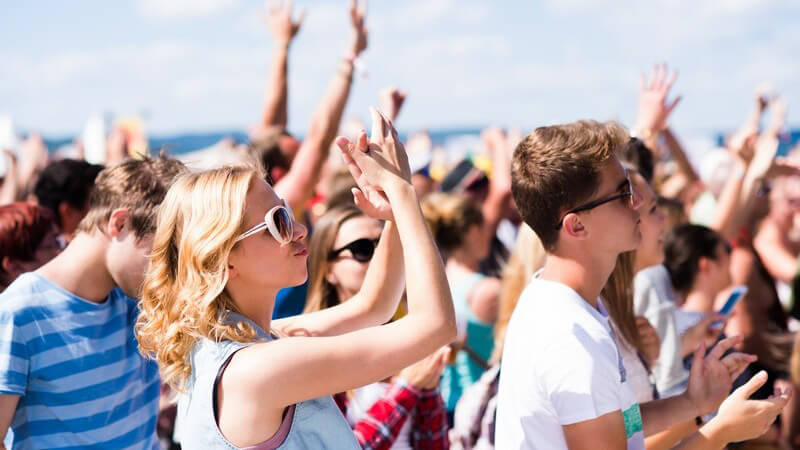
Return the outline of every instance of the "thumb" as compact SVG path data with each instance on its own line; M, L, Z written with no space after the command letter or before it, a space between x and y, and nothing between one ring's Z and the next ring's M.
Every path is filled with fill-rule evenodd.
M747 399L751 397L754 393L766 383L768 376L766 372L762 370L752 377L743 385L734 391L734 395L740 396L742 398Z
M354 202L357 207L362 208L368 203L363 192L357 188L353 187L351 190L353 196Z

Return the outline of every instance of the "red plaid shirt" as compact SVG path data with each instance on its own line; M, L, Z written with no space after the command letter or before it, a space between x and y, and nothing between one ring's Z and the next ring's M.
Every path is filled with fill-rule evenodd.
M364 450L385 450L391 447L409 416L413 419L410 436L413 447L418 450L444 450L449 449L445 406L438 390L417 390L402 379L398 379L390 387L382 398L374 403L365 416L353 428L357 440ZM345 415L347 408L347 393L339 393L333 397Z

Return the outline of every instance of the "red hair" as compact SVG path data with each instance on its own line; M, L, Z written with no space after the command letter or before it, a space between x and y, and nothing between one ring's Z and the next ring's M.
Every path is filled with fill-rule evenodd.
M29 261L33 259L36 250L44 238L55 226L54 214L48 209L34 204L22 202L17 202L0 206L0 255L19 261ZM0 266L0 282L5 275Z

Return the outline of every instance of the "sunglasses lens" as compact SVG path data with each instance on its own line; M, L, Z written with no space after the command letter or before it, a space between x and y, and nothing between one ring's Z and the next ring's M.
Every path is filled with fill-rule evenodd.
M371 240L365 239L360 239L353 242L349 247L354 259L359 262L366 262L370 261L374 253L375 248L375 244Z
M287 242L291 241L293 232L292 219L288 212L285 208L280 208L274 213L273 218L275 227L277 230L279 235L282 242Z

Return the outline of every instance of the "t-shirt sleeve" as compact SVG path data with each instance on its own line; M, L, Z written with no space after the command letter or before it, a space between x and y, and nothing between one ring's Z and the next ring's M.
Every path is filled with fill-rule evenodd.
M576 328L574 337L566 341L552 346L549 351L548 366L541 371L544 387L561 425L567 425L593 419L622 408L621 388L622 389L619 361L615 348L610 340L599 342L586 336L580 336L586 331Z
M8 311L0 311L0 394L9 395L24 395L27 388L30 358L26 339L22 335L25 328L15 323L15 313Z

